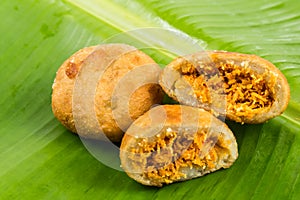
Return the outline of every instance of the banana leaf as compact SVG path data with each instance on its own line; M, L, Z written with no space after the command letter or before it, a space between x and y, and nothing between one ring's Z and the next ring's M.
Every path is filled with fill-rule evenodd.
M1 0L0 5L0 138L0 199L221 199L300 199L300 54L300 3L296 0L227 0L188 0L184 1L170 0L161 1L155 0L38 0ZM72 54L83 47L113 41L128 43L142 47L150 47L154 42L172 51L168 52L160 48L148 48L144 50L163 66L173 58L173 53L181 54L190 51L189 45L176 44L176 40L168 40L169 36L182 38L190 44L198 44L198 48L225 50L259 55L275 64L287 78L291 89L291 99L287 109L282 115L263 124L253 125L243 125L228 121L229 126L236 136L239 148L239 158L231 168L188 181L169 185L162 188L146 187L130 179L124 172L111 168L100 162L87 149L78 136L66 130L54 117L51 110L51 87L58 67ZM155 30L171 30L161 33L155 31L151 34L134 34L149 28Z

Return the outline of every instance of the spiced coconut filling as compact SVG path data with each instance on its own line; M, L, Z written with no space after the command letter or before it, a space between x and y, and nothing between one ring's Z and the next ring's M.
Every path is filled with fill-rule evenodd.
M137 144L130 148L129 160L130 160L132 168L138 170L143 169L141 176L145 179L151 179L153 183L160 185L163 183L169 184L175 181L181 181L187 179L192 176L197 176L206 174L212 171L216 168L220 168L221 164L228 162L228 156L229 150L221 135L209 139L205 138L208 134L203 130L195 134L189 133L188 129L177 131L169 127L159 134L155 136L155 139L138 139ZM205 152L202 151L202 147L205 141L206 142L210 143L210 148Z
M264 112L268 112L272 106L274 102L275 94L275 77L270 77L270 80L266 73L260 74L253 72L250 68L246 67L247 63L241 63L245 66L242 67L234 64L226 63L221 63L217 66L219 70L224 81L224 90L226 95L227 107L227 112L234 113L236 117L235 120L238 122L242 122L244 117L251 118L257 114Z
M215 67L219 70L219 76L223 79L216 79L215 84L209 86L216 86L213 88L209 88L207 82L211 81L212 77L218 77L218 74L209 74L205 73L201 74L200 68L206 68L208 67L213 68L213 66L200 66L196 69L192 64L181 68L182 79L192 86L193 93L189 93L198 99L197 100L203 104L209 105L213 101L217 101L220 99L212 99L209 91L217 89L220 95L225 94L226 96L226 102L227 106L226 111L230 113L235 113L236 116L235 121L241 122L243 117L252 117L256 114L262 112L262 110L269 110L274 101L274 88L275 80L265 81L268 75L254 73L251 69L228 63L217 63ZM177 84L175 82L175 89Z
M163 71L160 78L160 84L168 95L183 104L206 109L217 115L224 114L228 118L237 122L246 123L260 123L265 121L280 114L286 109L289 98L289 88L286 79L278 69L271 63L257 56L219 51L205 52L178 58L169 64Z

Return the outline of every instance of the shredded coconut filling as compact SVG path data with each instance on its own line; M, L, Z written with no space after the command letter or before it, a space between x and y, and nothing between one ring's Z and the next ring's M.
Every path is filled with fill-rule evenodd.
M227 111L235 113L238 117L251 117L257 114L263 112L260 110L269 110L274 102L275 91L274 88L275 79L267 81L267 76L266 72L263 74L259 74L255 73L248 67L242 67L232 64L225 63L220 63L220 66L218 66L219 71L224 78L224 86L226 95L227 103L228 101Z
M164 130L164 131L152 138L143 139L139 138L136 146L132 146L130 149L129 159L133 168L143 169L142 177L155 183L160 184L164 183L168 184L173 182L196 177L213 171L221 167L220 164L226 162L229 157L229 142L224 140L220 132L219 136L207 139L206 130L199 131L195 134L192 134L187 131L175 131L173 128L170 132L171 127ZM212 148L202 156L201 150L204 143L211 143Z
M227 104L226 109L226 113L233 113L236 117L235 121L241 122L243 117L250 118L259 113L265 112L261 110L269 110L274 102L275 91L274 86L276 81L274 77L272 79L265 71L262 75L255 72L244 62L241 63L242 67L233 63L235 62L227 63L220 62L213 66L209 64L201 64L196 68L190 63L184 62L176 68L181 74L183 79L189 84L193 91L193 96L205 106L212 103L212 93L214 92L219 94L223 93L226 97Z

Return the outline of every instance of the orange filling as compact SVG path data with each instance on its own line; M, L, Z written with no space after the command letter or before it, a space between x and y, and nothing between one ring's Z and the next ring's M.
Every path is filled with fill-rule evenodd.
M193 91L196 97L203 103L211 103L211 98L209 94L209 89L206 83L204 74L199 74L201 73L197 70L195 68L192 64L186 62L182 65L181 66L181 74L182 74L184 79L188 82L193 89Z
M197 69L190 63L185 62L179 67L183 77L193 89L193 95L202 103L212 103L211 92L218 90L220 95L222 93L226 95L227 107L226 105L227 112L230 112L239 117L235 120L240 121L240 117L253 117L255 114L262 113L262 110L269 110L274 101L275 89L274 91L275 80L267 80L267 73L259 74L255 73L248 67L243 67L229 63L219 63L214 67L207 65ZM218 76L218 73L221 78L214 78Z
M213 169L218 161L220 155L227 153L228 155L228 144L220 137L212 139L209 141L213 147L210 148L208 153L206 152L201 152L205 140L206 135L205 131L201 131L195 134L189 134L188 132L184 132L179 135L176 131L169 128L164 131L155 137L154 142L153 139L138 139L138 146L130 148L130 152L134 153L135 157L130 158L134 167L143 168L143 172L142 176L147 179L150 179L155 182L162 183L172 183L172 182L187 178L186 174L181 170L184 168L190 169L195 168L199 171L203 171ZM143 159L137 159L136 154L138 154L140 158L145 158L146 162L139 162ZM202 153L206 155L201 156Z
M274 96L275 92L274 87L275 80L270 80L269 83L266 80L267 74L262 74L262 75L255 73L248 68L243 68L239 66L230 64L225 64L221 63L219 67L218 67L222 76L224 77L224 89L227 96L226 97L228 104L227 109L229 112L233 112L238 116L244 116L251 117L261 112L262 109L270 109L274 101Z

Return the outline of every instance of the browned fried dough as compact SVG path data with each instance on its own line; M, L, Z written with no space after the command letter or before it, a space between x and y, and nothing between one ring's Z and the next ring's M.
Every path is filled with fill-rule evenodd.
M162 88L158 84L158 75L160 71L158 66L149 56L133 47L125 44L105 44L103 45L88 47L80 50L66 60L58 70L53 86L52 99L52 110L57 119L66 127L70 130L84 137L98 139L104 138L100 133L104 133L111 141L118 142L120 141L126 128L138 117L151 108L152 105L161 103L163 96ZM141 67L151 65L152 72L143 74L145 79L151 82L140 86L139 76L130 76L126 83L130 85L121 88L129 92L120 91L128 95L128 102L119 103L123 101L116 100L116 97L120 98L116 89L121 84L124 77ZM92 86L90 77L98 73L101 75L96 81L95 86ZM126 112L130 119L122 120L123 116L114 116ZM96 121L89 120L96 116ZM85 91L92 95L88 97ZM73 112L76 108L76 113Z

